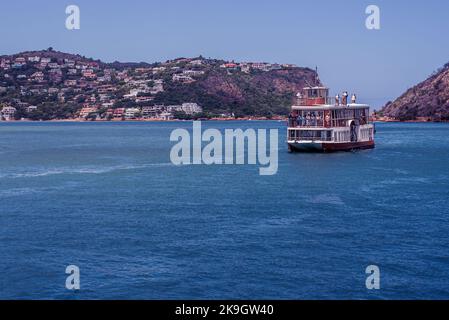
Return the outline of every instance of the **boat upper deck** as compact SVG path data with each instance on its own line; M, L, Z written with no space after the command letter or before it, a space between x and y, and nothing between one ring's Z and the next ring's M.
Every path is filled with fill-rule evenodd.
M336 128L349 127L353 122L358 126L369 124L369 105L356 103L356 97L355 93L348 102L348 93L344 91L342 100L338 94L335 98L329 97L329 89L325 87L306 87L302 92L297 95L297 100L293 106L289 118L289 128L302 129L307 130L310 128Z
M349 94L345 91L342 97L339 94L335 97L329 97L329 89L326 87L306 87L297 95L297 99L292 107L292 111L303 110L330 110L353 109L365 109L370 107L366 104L360 104L356 103L356 96L354 93L349 102Z
M353 109L364 109L369 108L369 105L365 104L351 104L353 103L345 105L329 104L306 105L296 105L292 106L292 110L311 110L309 111L316 110L332 110Z

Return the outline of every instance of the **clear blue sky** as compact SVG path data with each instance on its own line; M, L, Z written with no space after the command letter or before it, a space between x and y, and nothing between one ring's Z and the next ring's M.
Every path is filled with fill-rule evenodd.
M241 61L258 61L290 63L313 68L318 65L322 81L334 91L346 90L357 92L360 99L372 103L374 107L396 97L409 87L423 80L435 70L449 61L449 43L447 39L449 28L449 0L410 1L404 0L329 0L313 1L291 0L163 0L91 1L83 0L63 1L59 0L23 1L3 1L0 16L0 54L10 54L22 51L43 49L51 46L60 51L76 53L106 61L163 61L177 57L203 56ZM378 5L381 10L381 31L372 31L365 29L365 8L370 4ZM81 12L81 30L70 31L65 28L65 7L71 4L79 5Z

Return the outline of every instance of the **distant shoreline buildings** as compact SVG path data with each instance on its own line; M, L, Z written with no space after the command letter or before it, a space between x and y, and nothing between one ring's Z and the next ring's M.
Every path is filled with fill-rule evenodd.
M181 120L207 117L230 118L234 117L233 111L219 110L212 114L206 112L199 101L193 101L181 89L174 99L171 93L174 88L195 88L195 84L200 80L204 80L210 73L231 77L235 74L255 74L298 67L290 64L277 64L254 62L231 62L200 57L194 58L182 58L159 63L105 63L80 56L54 51L50 48L42 51L25 52L7 56L0 56L0 121L27 120L77 120L81 121L108 120ZM210 108L213 103L212 97L208 102Z

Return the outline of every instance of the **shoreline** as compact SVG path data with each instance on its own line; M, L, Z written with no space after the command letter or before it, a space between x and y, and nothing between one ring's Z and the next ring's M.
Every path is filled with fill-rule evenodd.
M45 123L49 122L49 123L53 122L88 123L109 123L132 122L181 122L204 121L287 121L289 118L275 118L271 119L261 118L236 118L238 119L230 118L214 118L210 119L186 120L176 119L170 120L148 119L140 119L118 120L99 120L91 121L76 119L64 119L42 120L37 121L33 120L16 120L0 121L0 123Z
M374 120L371 122L378 123L449 123L449 121L433 121L415 120L408 120L404 121L396 120Z
M56 122L83 123L109 123L132 122L179 122L208 121L274 121L279 122L288 121L288 117L278 117L269 119L262 117L247 117L243 118L222 118L200 119L195 120L193 119L186 120L180 119L165 120L159 119L140 119L118 120L96 120L92 121L77 119L63 119L41 120L30 120L26 119L18 120L0 120L0 124L3 123L49 123ZM372 122L375 123L449 123L449 121L436 121L414 120L401 121L399 120L389 120L373 119Z

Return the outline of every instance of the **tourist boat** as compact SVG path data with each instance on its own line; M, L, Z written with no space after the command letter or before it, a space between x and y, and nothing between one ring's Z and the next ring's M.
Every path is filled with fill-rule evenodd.
M353 95L349 104L347 93L343 95L342 99L338 96L334 98L329 97L329 89L325 87L306 87L298 94L296 103L292 107L288 123L288 147L290 152L324 152L347 151L362 149L371 149L375 147L374 137L375 131L374 124L370 123L369 110L369 105L365 104L357 104L355 95Z

